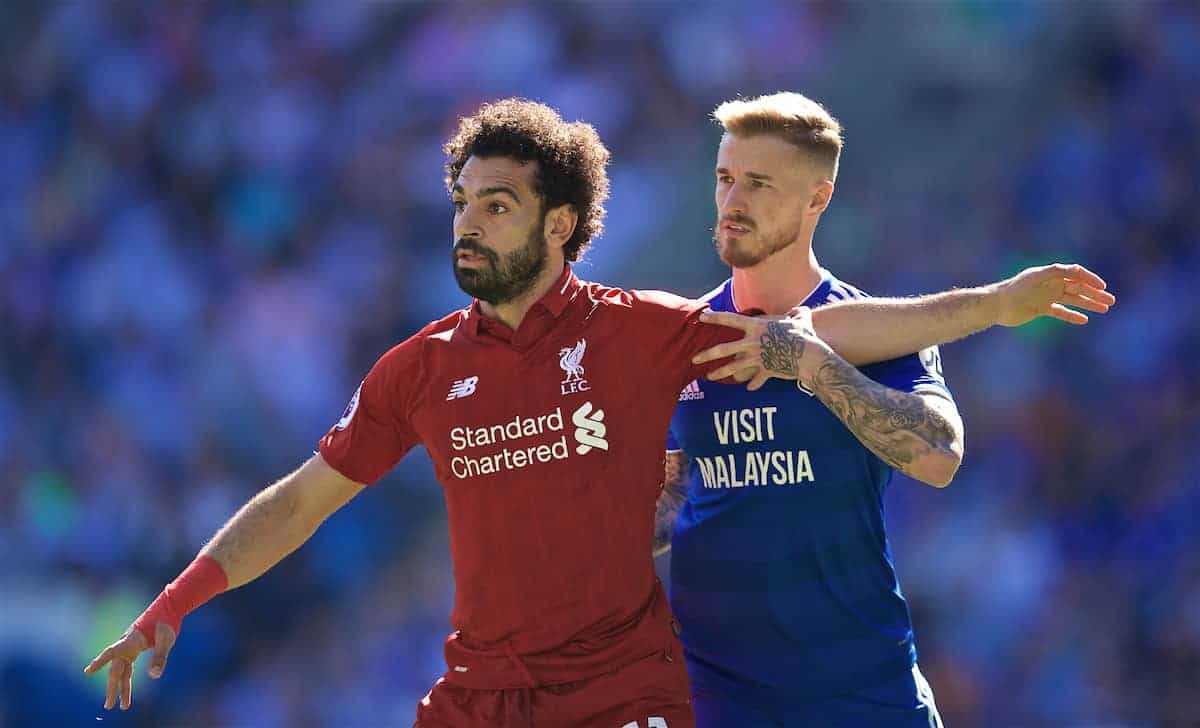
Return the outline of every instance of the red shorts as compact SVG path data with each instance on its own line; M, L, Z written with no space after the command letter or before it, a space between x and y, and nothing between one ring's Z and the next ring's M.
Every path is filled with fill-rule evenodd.
M414 728L641 728L694 728L695 720L690 701L688 677L682 656L675 652L659 652L611 672L581 681L540 687L497 690L479 690L453 685L441 679L418 705Z

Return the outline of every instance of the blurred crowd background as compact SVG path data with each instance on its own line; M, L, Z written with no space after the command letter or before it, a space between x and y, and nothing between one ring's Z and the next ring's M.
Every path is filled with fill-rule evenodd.
M82 676L83 664L117 635L241 502L309 456L377 355L465 300L449 272L451 210L443 188L441 144L459 117L494 97L523 94L594 124L614 152L607 232L576 270L586 279L700 295L726 276L711 247L715 104L734 96L795 89L826 103L848 135L837 191L814 240L821 263L872 293L903 295L986 282L1053 259L1080 262L1101 273L1120 298L1112 313L1079 330L1053 322L985 333L943 349L946 373L967 421L967 458L953 486L941 492L898 477L887 495L889 527L902 584L912 604L922 664L949 726L1168 726L1200 722L1200 468L1200 298L1200 12L1194 3L1076 2L419 3L352 0L237 4L84 1L0 3L0 725L408 726L416 703L440 673L453 586L440 490L421 450L328 522L303 549L256 583L216 600L188 618L162 681L148 681L139 662L130 714L102 712L104 678Z

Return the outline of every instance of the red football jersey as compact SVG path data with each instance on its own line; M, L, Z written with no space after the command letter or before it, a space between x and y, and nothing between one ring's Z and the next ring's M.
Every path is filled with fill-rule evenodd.
M654 571L651 552L656 501L664 476L664 447L670 419L682 388L717 364L692 365L690 358L707 347L741 337L737 330L698 322L706 305L666 293L627 291L578 280L568 266L556 285L529 311L516 331L481 315L478 302L429 325L385 354L369 372L341 419L320 442L320 454L334 468L355 481L374 484L414 445L425 445L446 497L456 590L452 624L457 631L447 643L448 678L473 687L494 689L587 679L671 644L669 617Z

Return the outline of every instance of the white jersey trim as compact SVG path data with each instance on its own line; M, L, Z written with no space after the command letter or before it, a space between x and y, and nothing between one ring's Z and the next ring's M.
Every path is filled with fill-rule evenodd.
M915 663L911 670L915 683L919 702L928 709L929 728L944 728L942 720L936 706L932 689L930 685Z

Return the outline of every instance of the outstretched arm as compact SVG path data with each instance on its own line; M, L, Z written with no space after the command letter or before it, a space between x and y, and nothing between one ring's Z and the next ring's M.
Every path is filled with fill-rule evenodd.
M981 287L955 290L911 298L873 298L834 303L814 310L812 316L816 334L847 361L857 366L893 359L939 344L951 342L996 325L1019 326L1041 316L1049 316L1077 325L1086 323L1089 317L1066 306L1072 306L1096 313L1106 313L1115 300L1100 277L1080 265L1055 264L1025 270L1011 278Z
M227 589L232 589L256 579L309 539L322 522L359 492L364 486L346 478L323 461L320 455L314 455L301 468L258 493L231 518L200 551L200 556L209 556L221 566L228 580Z
M664 483L656 504L656 509L653 554L657 556L669 550L674 526L680 511L687 498L687 476L690 460L683 451L666 451Z
M90 675L110 663L105 708L110 710L119 697L121 709L129 709L131 702L133 663L141 652L154 647L149 673L152 678L160 677L165 666L166 658L177 637L181 621L186 614L217 594L242 585L258 577L304 543L324 520L358 493L365 486L345 478L316 454L296 471L258 493L223 526L184 572L166 588L120 638L100 653L83 671Z

